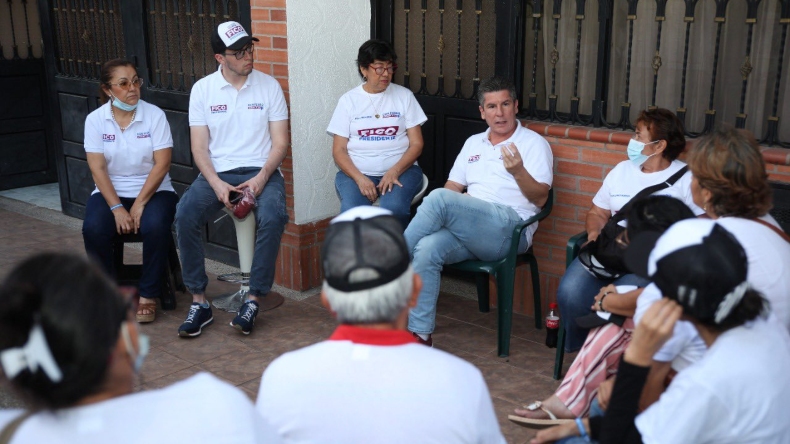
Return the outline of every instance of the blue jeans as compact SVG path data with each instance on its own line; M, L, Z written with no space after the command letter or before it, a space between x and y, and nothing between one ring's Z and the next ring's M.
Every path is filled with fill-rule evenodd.
M160 191L153 194L143 210L139 232L143 240L143 257L141 277L139 281L138 288L141 297L154 298L161 296L162 282L168 259L171 232L178 196L172 191ZM114 216L101 193L95 193L88 198L82 230L85 248L88 256L95 260L109 275L114 277L113 250L113 239L118 236ZM125 209L130 210L135 201L135 198L119 198Z
M208 284L208 278L205 271L205 256L202 235L203 228L208 218L225 206L217 198L215 193L201 173L182 197L178 205L175 220L179 250L180 248L183 279L188 291L194 295L203 295ZM254 211L257 225L256 240L250 276L250 296L265 296L270 290L274 280L276 261L283 230L289 218L286 211L284 181L278 171L270 177L257 199L257 206ZM231 185L236 186L250 179L260 172L260 168L250 167L218 173L219 178Z
M640 287L646 286L650 281L633 274L627 274L615 280L601 280L590 274L577 257L568 267L561 279L557 291L557 300L566 334L565 339L565 351L570 352L580 349L586 338L588 330L580 328L575 322L576 318L591 313L591 308L595 297L603 287L613 283L617 285L634 285Z
M402 224L404 228L408 225L411 213L410 209L412 200L422 187L423 175L421 168L417 165L412 165L400 175L398 179L404 187L393 186L392 191L380 196L380 207L392 211L394 215ZM335 186L341 202L341 212L359 206L372 204L360 191L356 182L340 170L336 175ZM377 187L383 176L367 176Z
M416 305L410 312L408 329L414 333L431 334L435 327L436 305L440 287L440 275L443 265L474 259L489 261L501 259L509 250L514 227L522 220L512 208L492 203L447 189L439 188L430 193L423 201L404 234L414 270L422 277L423 286ZM525 251L529 242L525 236L520 240L519 251Z

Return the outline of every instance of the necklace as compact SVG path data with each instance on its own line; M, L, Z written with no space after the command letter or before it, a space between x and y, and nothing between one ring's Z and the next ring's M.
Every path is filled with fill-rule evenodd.
M377 119L381 117L377 106L374 102L371 97L372 94L366 92L367 96L375 110L376 113L375 116ZM384 92L381 93L381 98L379 99L379 103L383 102L384 95L383 97Z
M111 115L113 119L118 125L121 130L121 131L125 131L131 124L134 120L136 116L136 108L133 112L129 123L126 127L121 126L118 122L115 116L113 108L111 104Z

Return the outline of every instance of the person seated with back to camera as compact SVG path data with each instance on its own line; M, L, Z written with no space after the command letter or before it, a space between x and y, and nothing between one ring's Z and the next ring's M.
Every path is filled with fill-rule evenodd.
M570 443L699 443L762 443L777 444L790 442L790 424L786 417L790 404L790 379L786 376L790 363L790 336L785 328L767 316L771 305L747 280L749 261L747 254L735 237L720 224L711 220L694 219L678 222L658 238L654 233L644 233L632 239L626 253L629 265L635 273L651 280L664 297L651 305L634 331L631 342L623 355L609 406L604 416L585 419L540 431L531 442L537 444L552 442ZM651 361L664 342L673 335L674 326L681 317L691 323L709 348L701 359L678 374L661 397L645 411L638 413L639 396L649 373Z
M44 443L117 444L194 442L251 443L279 443L280 439L268 424L259 417L247 396L238 389L206 373L201 373L162 389L133 393L134 381L149 350L148 337L139 332L132 299L124 300L113 284L96 266L77 256L57 253L43 253L30 258L15 267L0 286L0 381L29 406L29 410L0 410L0 441L14 443ZM194 402L197 395L211 403ZM9 441L3 441L4 434L10 434Z
M422 346L406 329L409 308L414 306L421 287L421 280L411 267L400 223L388 210L362 205L345 212L333 219L327 231L321 254L324 279L320 300L341 323L328 340L282 355L269 365L263 374L257 400L257 407L263 417L275 427L285 442L392 443L430 442L441 443L504 443L486 384L479 370L467 362L446 352Z
M421 189L423 181L423 173L417 162L424 145L421 126L428 119L411 91L392 82L397 65L397 56L390 43L382 40L373 39L364 43L359 49L356 64L364 83L341 96L326 132L333 136L332 152L334 160L339 168L335 181L335 187L341 202L341 212L360 205L369 205L380 198L380 206L393 212L405 228L409 223L411 201Z

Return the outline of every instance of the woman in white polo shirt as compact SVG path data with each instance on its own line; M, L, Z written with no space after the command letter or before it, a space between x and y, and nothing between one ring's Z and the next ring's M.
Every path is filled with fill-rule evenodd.
M333 157L340 170L337 174L335 184L341 203L341 212L357 206L369 205L380 198L380 206L393 212L405 228L409 221L411 201L421 188L423 174L416 162L422 151L423 145L421 125L428 119L411 91L399 85L392 83L397 57L391 45L387 41L373 39L366 42L359 48L357 64L364 83L348 92L340 98L327 130L333 137Z
M103 64L100 79L100 96L105 103L88 115L85 122L84 143L88 164L96 186L86 205L83 233L86 252L101 264L108 274L114 273L112 239L120 234L141 233L143 240L143 262L138 291L141 297L137 315L138 322L151 322L155 319L156 300L162 289L161 281L168 258L171 230L178 198L172 186L168 172L170 167L173 143L170 128L165 115L161 109L140 99L142 80L131 63L121 59L114 59Z

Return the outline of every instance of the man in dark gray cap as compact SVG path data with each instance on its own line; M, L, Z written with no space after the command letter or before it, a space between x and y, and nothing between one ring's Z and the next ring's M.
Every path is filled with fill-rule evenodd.
M328 340L281 356L270 364L263 375L256 406L264 418L274 426L286 441L315 442L319 441L396 443L409 442L438 442L505 443L495 416L490 396L480 371L470 364L448 353L419 345L407 329L409 308L414 306L421 287L421 279L411 268L400 222L388 210L367 206L353 208L335 218L329 226L322 250L324 281L321 300L341 324Z

